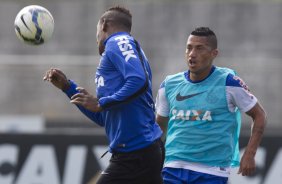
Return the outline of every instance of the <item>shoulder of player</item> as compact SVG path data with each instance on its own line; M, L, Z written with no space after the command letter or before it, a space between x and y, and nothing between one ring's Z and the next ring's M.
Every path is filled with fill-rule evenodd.
M161 83L160 88L166 87L164 86L168 83L172 83L178 81L183 78L185 72L179 72L179 73L168 75L166 76L164 81Z
M106 41L105 50L106 54L109 53L115 53L121 55L123 51L125 51L133 49L135 50L136 48L135 41L134 43L134 38L127 34L118 34L113 36L112 36Z
M229 87L239 87L243 88L247 90L249 90L247 85L246 84L241 78L237 76L232 74L228 74L227 78L226 79L226 86Z
M119 33L118 33L111 35L106 41L106 47L117 47L122 44L125 44L128 39L128 43L133 44L131 45L135 45L132 43L134 43L134 39L131 35L124 33L125 34Z
M243 88L247 87L245 83L240 77L236 75L236 71L232 69L224 67L216 67L216 71L224 76L226 76L226 86L233 87L245 87Z
M216 66L216 71L220 73L224 74L228 73L226 74L231 74L236 75L236 71L232 69L225 67L220 67Z
M165 78L166 81L177 79L180 77L183 77L185 72L178 72L180 73L173 74L166 76L166 80Z

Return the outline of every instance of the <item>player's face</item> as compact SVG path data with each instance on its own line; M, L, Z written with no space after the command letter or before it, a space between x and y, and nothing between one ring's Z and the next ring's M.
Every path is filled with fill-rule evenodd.
M105 48L104 43L104 42L106 38L105 32L103 30L103 24L99 21L97 25L97 32L96 36L98 48L99 50L99 54L102 55L102 52L103 54Z
M212 48L209 44L207 37L190 35L188 38L187 42L186 53L186 60L188 67L190 71L190 76L191 80L201 80L208 76L211 69L213 60L217 55L218 52L217 49L212 49Z

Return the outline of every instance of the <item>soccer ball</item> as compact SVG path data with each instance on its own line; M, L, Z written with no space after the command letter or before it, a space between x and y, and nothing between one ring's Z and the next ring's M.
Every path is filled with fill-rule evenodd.
M25 43L29 44L30 45L40 45L44 43L49 40L52 36L54 28L54 21L53 17L49 11L46 8L36 5L25 6L22 10L20 10L15 19L15 30L17 37Z

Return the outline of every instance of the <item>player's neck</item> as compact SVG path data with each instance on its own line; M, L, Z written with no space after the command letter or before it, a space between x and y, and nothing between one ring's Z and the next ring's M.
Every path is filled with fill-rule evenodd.
M189 75L189 79L194 82L201 81L205 79L211 74L214 69L214 67L210 67L212 68L209 68L205 70L196 72L191 72L190 70Z
M205 79L208 75L209 74L205 74L201 73L199 74L190 72L189 78L191 79L189 80L196 82L197 81L201 81Z
M130 34L127 30L119 28L114 28L114 27L110 29L109 29L107 33L107 36L111 36L113 34L120 32L126 32Z

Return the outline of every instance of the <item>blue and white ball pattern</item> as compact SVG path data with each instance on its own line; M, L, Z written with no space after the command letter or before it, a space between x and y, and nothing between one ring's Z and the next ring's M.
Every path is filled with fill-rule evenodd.
M45 8L41 6L35 5L29 5L31 6L24 7L17 15L15 19L15 31L18 38L24 42L31 45L40 45L44 43L49 40L52 36L54 29L54 20L52 14Z

